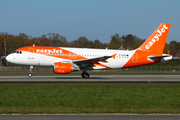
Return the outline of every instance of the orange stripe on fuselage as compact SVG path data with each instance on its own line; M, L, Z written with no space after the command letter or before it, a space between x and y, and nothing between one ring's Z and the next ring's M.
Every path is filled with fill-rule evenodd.
M113 69L109 67L100 63L92 61L86 61L86 62L94 64L96 66L104 67L106 68Z
M113 69L109 67L99 63L97 63L93 65L98 66L106 68Z

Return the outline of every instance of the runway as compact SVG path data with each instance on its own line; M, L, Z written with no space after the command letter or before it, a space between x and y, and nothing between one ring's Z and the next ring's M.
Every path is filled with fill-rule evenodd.
M25 76L0 76L0 83L180 83L180 75L93 75L89 77L91 78L85 79L78 75L72 76L65 76L60 75L58 76L35 76L31 77Z

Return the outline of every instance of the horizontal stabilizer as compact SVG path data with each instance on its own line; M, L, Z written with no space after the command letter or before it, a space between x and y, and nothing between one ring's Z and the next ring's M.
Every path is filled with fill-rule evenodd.
M162 55L164 56L148 56L148 60L154 61L160 58L164 60L163 61L171 60L172 59L172 55L164 54Z

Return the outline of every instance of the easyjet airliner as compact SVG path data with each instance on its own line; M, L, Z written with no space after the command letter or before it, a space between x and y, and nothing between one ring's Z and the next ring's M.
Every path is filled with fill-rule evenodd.
M23 47L16 50L15 51L15 52L10 54L6 57L7 61L16 64L30 66L30 73L27 75L30 77L32 76L32 72L33 66L42 66L49 67L49 66L53 67L53 69L54 73L61 74L71 73L71 72L80 70L84 71L81 74L83 78L89 78L89 73L88 75L87 70L108 69L121 69L140 66L149 64L158 63L164 61L173 59L172 58L172 56L168 54L163 54L163 52L166 41L171 24L169 23L162 23L150 36L140 47L134 50L120 50L98 49L77 48L61 47L53 47L33 46Z

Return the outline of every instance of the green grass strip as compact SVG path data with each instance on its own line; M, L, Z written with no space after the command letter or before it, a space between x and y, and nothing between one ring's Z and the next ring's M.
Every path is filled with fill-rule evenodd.
M153 113L180 113L180 84L170 83L0 83L0 114L23 113L21 114L36 113L46 113L50 114L65 113L127 113L138 113L142 114Z

